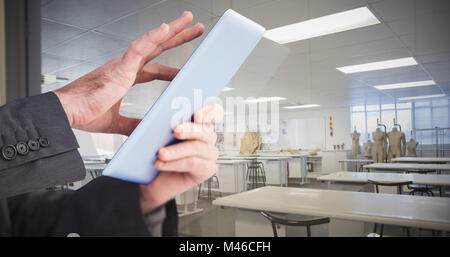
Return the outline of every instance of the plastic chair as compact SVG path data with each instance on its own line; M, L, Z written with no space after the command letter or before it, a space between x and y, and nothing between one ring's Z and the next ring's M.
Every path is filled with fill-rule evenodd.
M261 211L261 214L271 222L274 235L274 237L278 237L278 234L276 228L276 224L284 225L289 226L297 226L306 227L307 231L307 237L311 237L311 226L316 225L325 224L330 222L330 218L326 217L316 218L312 219L298 220L293 220L285 219L278 217L272 215L265 211Z

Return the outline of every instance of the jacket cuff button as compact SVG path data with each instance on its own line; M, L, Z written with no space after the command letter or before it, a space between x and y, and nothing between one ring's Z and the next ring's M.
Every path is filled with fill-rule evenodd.
M35 151L39 150L40 149L40 145L39 142L38 142L35 140L29 140L27 143L30 149L30 150Z
M26 143L22 142L18 142L16 145L17 153L20 155L24 155L28 154L29 150L29 146Z
M14 145L7 145L3 147L2 148L1 153L2 151L2 157L6 160L10 161L15 159L17 155L17 150Z
M49 146L49 142L48 138L42 137L41 136L38 140L41 147L45 147Z

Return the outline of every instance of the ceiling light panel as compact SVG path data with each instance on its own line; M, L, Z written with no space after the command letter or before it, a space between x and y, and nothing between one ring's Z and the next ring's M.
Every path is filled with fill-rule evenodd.
M433 95L416 96L410 97L401 97L396 99L402 101L413 100L421 99L432 98L444 97L447 95L443 94L435 94Z
M284 44L296 41L308 39L316 37L354 29L372 25L381 23L367 7L362 7L313 19L272 29L267 31L264 36L266 38L274 41L280 44Z
M417 65L418 64L414 58L412 57L405 57L407 58L402 58L383 61L378 62L374 62L362 64L347 66L342 67L338 67L337 70L347 74L354 73L370 71L381 70L402 67Z
M380 85L374 86L376 89L381 90L397 89L414 87L427 86L436 85L435 81L433 80L428 80L424 81L419 81L402 83L390 84Z
M268 102L277 101L286 100L286 98L280 97L260 97L262 98L248 99L243 102L247 103L251 103Z
M307 104L305 105L297 105L289 106L285 106L282 108L289 109L300 109L307 108L320 107L320 105L314 104Z

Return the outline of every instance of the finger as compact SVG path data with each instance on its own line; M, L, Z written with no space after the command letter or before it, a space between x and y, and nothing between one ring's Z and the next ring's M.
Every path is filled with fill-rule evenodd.
M215 143L217 139L217 134L209 127L202 124L198 124L189 122L188 122L177 125L174 131L174 135L176 139L183 140L198 140L211 144L215 144Z
M149 61L152 56L152 54L160 45L176 35L177 34L182 31L192 22L193 16L191 12L184 12L180 17L173 21L168 25L164 23L159 27L148 32L144 35L138 39L131 43L129 47L123 56L123 60L122 65L124 65L124 70L131 72L135 72L144 64Z
M195 123L206 124L211 124L218 120L222 119L223 115L224 115L224 111L222 106L218 104L209 104L204 106L197 110L194 114L194 121Z
M179 71L179 69L163 65L159 63L149 63L151 64L146 64L138 74L135 81L135 84L147 82L154 80L159 80L170 81L176 76Z
M186 29L169 40L163 43L161 48L164 51L183 44L192 40L202 35L204 31L204 27L202 23L198 23L192 27L188 29Z
M206 160L198 157L193 156L177 160L165 162L158 160L155 163L155 167L160 171L179 172L183 172L196 173L196 176L202 174L208 174L217 171L217 166L215 162L216 161Z
M197 24L190 28L184 30L157 47L148 58L150 60L155 58L165 51L193 40L194 39L202 35L204 31L204 27L203 24L197 23Z
M219 150L213 145L197 140L190 140L192 141L187 141L172 145L161 148L158 152L158 159L165 162L170 161L182 159L191 156L195 156L203 159L212 160L216 160L219 155Z

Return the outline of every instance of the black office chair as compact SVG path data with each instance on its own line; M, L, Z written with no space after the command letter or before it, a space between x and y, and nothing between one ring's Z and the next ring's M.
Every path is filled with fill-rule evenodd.
M301 226L306 227L307 231L307 237L311 237L311 226L316 225L325 224L330 222L330 218L327 217L310 219L300 220L290 220L277 217L274 216L265 211L261 211L261 214L271 222L274 235L274 237L278 237L277 229L276 228L276 224L284 225L289 226Z
M378 181L368 180L369 183L374 185L376 190L376 193L379 193L379 186L393 186L397 187L397 194L402 194L403 190L402 191L403 186L408 186L412 184L412 181L398 182L382 182ZM380 236L383 236L383 228L384 228L383 224L380 224ZM377 230L378 224L375 223L374 225L374 229L373 233L377 233ZM410 229L408 228L406 228L407 235L409 238L410 234Z

